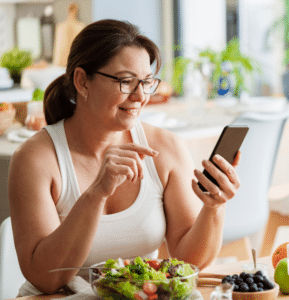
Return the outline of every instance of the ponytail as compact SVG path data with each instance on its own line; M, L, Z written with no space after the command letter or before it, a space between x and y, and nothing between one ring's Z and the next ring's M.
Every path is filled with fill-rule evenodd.
M44 111L46 122L49 125L54 124L63 119L71 117L73 114L76 106L74 102L72 102L75 93L71 93L65 83L66 74L64 74L54 80L46 89L44 95Z

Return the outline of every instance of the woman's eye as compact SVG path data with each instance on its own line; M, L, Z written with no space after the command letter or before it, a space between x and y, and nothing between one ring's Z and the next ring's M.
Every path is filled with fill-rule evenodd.
M147 80L142 83L146 86L151 86L153 84L153 80Z
M122 84L129 85L131 84L133 80L131 79L124 79L126 80L122 80Z

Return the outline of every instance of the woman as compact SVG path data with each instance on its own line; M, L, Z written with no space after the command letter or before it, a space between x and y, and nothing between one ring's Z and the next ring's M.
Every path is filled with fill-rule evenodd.
M102 20L89 25L80 32L73 42L68 60L66 73L55 80L46 90L44 101L45 115L48 126L21 145L14 155L10 166L9 185L10 206L16 249L22 271L27 280L44 293L54 293L66 284L77 274L76 270L48 273L50 269L87 266L111 258L132 258L138 256L157 259L157 250L165 237L170 255L203 268L211 262L221 247L226 202L233 197L240 184L234 167L220 157L213 158L222 171L206 160L202 164L218 181L220 188L212 183L193 167L190 155L183 142L171 132L140 122L137 118L149 100L150 94L156 90L159 80L154 78L150 65L156 62L156 74L160 67L160 56L156 45L146 37L140 35L136 27L128 23L114 20ZM204 194L198 187L194 175L209 192ZM77 273L85 278L86 272Z

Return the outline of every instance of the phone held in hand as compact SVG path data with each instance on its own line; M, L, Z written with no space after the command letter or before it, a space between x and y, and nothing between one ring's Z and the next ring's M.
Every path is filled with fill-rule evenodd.
M227 125L223 130L221 134L209 159L212 163L220 169L212 160L214 155L218 154L228 161L231 165L233 163L236 156L242 144L249 129L249 127L245 126L241 126ZM208 171L204 170L203 174L216 185L219 186L216 180L210 175ZM198 184L203 193L207 191L199 181Z

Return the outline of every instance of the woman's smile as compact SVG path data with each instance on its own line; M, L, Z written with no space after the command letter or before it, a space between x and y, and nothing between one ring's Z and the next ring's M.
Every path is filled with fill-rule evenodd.
M139 112L140 108L129 108L119 107L123 112L133 116L137 116Z

